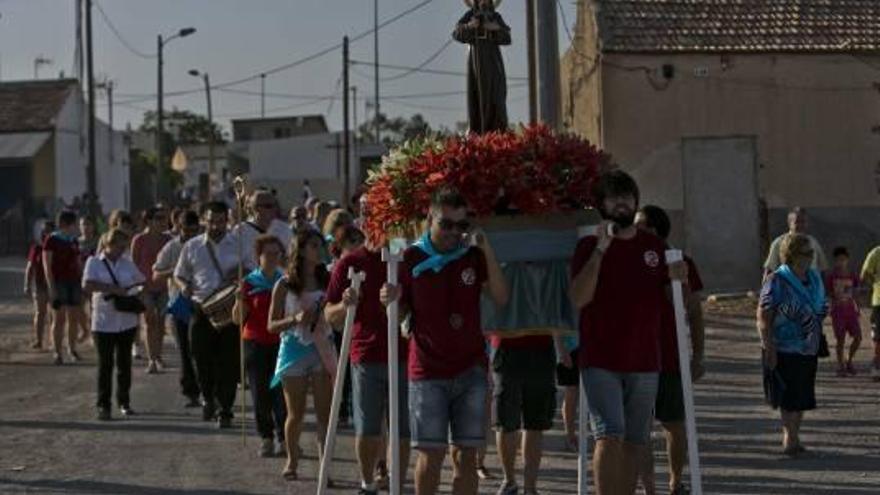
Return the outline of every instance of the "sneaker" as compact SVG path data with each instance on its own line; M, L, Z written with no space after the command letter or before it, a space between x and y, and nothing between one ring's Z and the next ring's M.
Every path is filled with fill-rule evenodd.
M108 421L112 419L110 408L106 408L100 407L97 411L97 419L101 421Z
M216 407L213 403L205 402L202 408L202 419L205 421L211 421L215 419L216 415Z
M219 415L218 424L218 428L223 429L229 429L233 427L233 423L232 420L234 416L231 412L221 412Z
M141 360L143 359L143 355L140 348L140 344L136 342L135 342L132 348L132 357L137 360Z
M76 350L71 350L67 353L69 358L72 363L77 363L81 361L82 360L80 356L77 352Z
M846 365L846 371L848 375L852 376L856 376L857 374L856 368L852 362L848 362Z
M128 417L136 415L136 413L131 407L127 405L122 405L124 406L120 406L120 411L123 416Z
M62 365L63 363L63 359L61 353L57 352L54 353L53 363L56 365Z
M165 371L167 367L162 359L163 358L157 358L154 360L157 369L160 373Z
M490 480L494 478L494 477L487 467L483 466L485 465L482 465L478 466L477 471L478 477L482 480Z
M202 407L203 404L200 400L198 395L194 395L192 396L187 396L187 401L185 405L183 406L186 408L193 408Z
M148 374L158 374L159 372L158 366L155 360L150 360L146 370L147 375Z
M674 488L670 491L670 495L689 495L689 490L685 485L681 484L679 484Z
M497 495L518 495L518 487L516 483L511 481L504 481L501 485L498 491L497 490Z
M43 345L42 344L41 342L35 341L31 344L31 349L36 350L42 350Z
M259 452L260 457L265 458L269 458L274 457L275 453L275 441L271 438L263 438Z

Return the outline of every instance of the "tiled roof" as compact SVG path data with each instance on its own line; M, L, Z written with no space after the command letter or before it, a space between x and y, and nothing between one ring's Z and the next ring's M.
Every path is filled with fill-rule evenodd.
M61 79L55 80L20 81L0 83L0 132L17 132L50 130L55 126L54 121L71 92L76 90L78 83L75 79Z
M880 0L582 0L594 2L597 11L604 52L866 52L880 49Z

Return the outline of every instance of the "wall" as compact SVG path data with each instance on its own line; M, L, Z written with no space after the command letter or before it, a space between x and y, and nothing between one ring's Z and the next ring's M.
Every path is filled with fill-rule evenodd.
M597 40L597 26L589 2L579 1L577 8L577 18L572 45L564 54L560 65L561 75L561 95L563 124L564 128L576 131L593 143L602 144L601 100L599 96L601 91L602 67L597 61L599 52Z
M55 142L55 156L54 195L68 203L72 202L74 197L82 194L87 189L86 179L87 142L85 131L80 137L80 131L86 123L82 118L84 109L81 101L74 91L70 95L56 119Z
M118 208L129 210L131 206L129 158L131 153L122 132L114 131L110 135L110 127L102 121L96 121L96 173L97 189L103 208L105 212Z

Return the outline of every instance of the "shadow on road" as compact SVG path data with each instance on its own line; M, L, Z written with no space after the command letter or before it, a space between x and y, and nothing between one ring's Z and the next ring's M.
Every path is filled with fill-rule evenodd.
M48 479L26 480L16 480L0 477L0 486L15 487L38 490L42 493L69 493L117 494L140 495L154 494L181 495L246 495L252 492L243 492L239 490L191 489L170 489L166 487L154 487L121 483L95 481L89 480L58 480Z

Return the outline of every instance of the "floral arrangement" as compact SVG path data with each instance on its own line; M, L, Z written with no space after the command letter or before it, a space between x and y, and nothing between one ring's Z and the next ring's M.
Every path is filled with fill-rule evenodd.
M589 142L573 134L556 133L543 125L534 125L503 133L471 134L446 138L428 137L406 142L385 156L381 165L369 174L365 195L366 205L364 228L370 241L376 245L384 245L389 237L399 236L414 237L428 211L432 194L442 186L453 186L464 195L474 215L481 217L497 214L519 214L534 215L578 210L592 205L592 188L600 173L611 167L610 157Z

